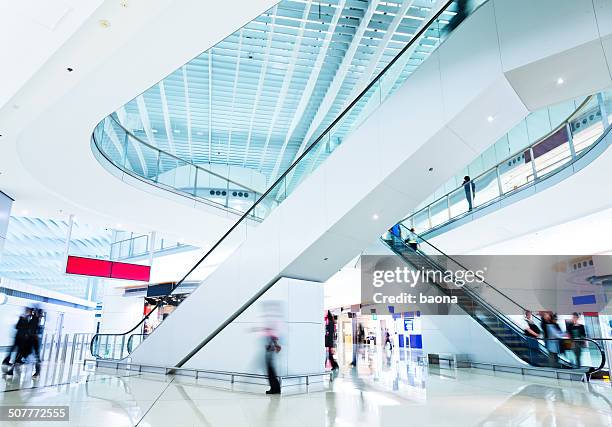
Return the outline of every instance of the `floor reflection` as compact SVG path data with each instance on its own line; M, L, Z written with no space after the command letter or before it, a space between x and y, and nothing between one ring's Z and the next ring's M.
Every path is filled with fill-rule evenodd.
M363 347L359 352L356 367L351 367L352 349L339 349L337 356L341 369L323 385L285 388L281 396L265 396L265 386L242 384L231 384L221 381L119 371L112 369L93 369L84 365L66 366L50 364L44 366L41 378L32 381L28 366L17 374L0 382L0 404L55 405L71 405L71 425L156 426L333 426L391 426L420 423L429 426L612 426L612 388L595 385L465 369L448 369L424 365L423 354L402 349L389 350L376 347Z

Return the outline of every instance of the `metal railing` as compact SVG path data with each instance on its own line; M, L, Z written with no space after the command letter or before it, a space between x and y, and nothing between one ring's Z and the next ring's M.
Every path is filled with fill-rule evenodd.
M150 249L149 245L150 239L148 234L137 235L111 243L110 248L110 254L109 259L114 261L145 257L150 254ZM166 252L188 250L193 249L193 246L172 240L161 238L155 240L155 244L153 250L153 254L161 254Z
M121 240L111 243L110 248L110 259L115 260L128 259L137 256L147 255L149 251L149 235L144 234Z
M230 371L210 370L193 368L173 367L166 367L157 365L137 364L129 362L94 359L89 359L82 362L85 364L92 363L97 367L109 368L117 370L123 369L140 373L149 373L166 375L171 374L181 376L188 376L197 379L203 379L224 380L228 381L232 384L241 382L251 384L254 382L250 381L238 381L237 378L260 380L261 383L267 384L267 375L261 374L236 372ZM304 381L304 385L309 386L311 383L310 378L331 377L332 371L324 371L326 372L299 374L283 375L277 376L282 386L284 381L295 379Z
M532 144L501 161L496 165L471 179L471 184L461 185L400 221L421 234L425 234L442 227L475 211L491 205L505 197L538 183L571 164L583 156L594 146L609 127L608 105L605 100L609 93L600 93L588 97L574 112L555 128ZM475 190L469 188L473 183Z
M40 355L41 361L60 363L69 362L70 364L84 360L90 355L89 351L89 343L94 334L90 333L59 334L54 333L45 334L41 340Z

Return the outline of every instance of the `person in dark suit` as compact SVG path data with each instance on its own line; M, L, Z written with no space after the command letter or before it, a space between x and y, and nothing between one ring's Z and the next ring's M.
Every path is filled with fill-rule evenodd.
M468 203L469 210L470 212L473 208L473 202L475 195L476 190L475 185L475 184L468 175L464 177L463 185L466 197L466 199Z
M572 344L572 349L574 353L577 366L580 367L581 365L581 357L582 349L586 342L579 339L587 337L586 336L585 326L579 323L580 317L578 313L574 312L572 318L572 322L568 326L568 332L569 336L573 339Z
M327 318L325 338L325 345L328 351L328 358L331 364L332 370L338 370L339 366L335 359L333 354L335 329L335 324L334 320L333 315L329 309L327 313Z
M8 355L2 362L6 374L10 376L13 375L13 363L14 364L19 364L23 363L23 359L29 354L29 342L28 338L29 324L31 313L31 308L26 308L23 314L19 318L15 326L15 336L13 345L9 349ZM11 362L11 358L14 351L16 354L12 365Z

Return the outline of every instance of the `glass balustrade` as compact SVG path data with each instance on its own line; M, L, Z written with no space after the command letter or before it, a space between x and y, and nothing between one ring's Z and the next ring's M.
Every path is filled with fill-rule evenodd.
M260 192L221 175L205 167L188 162L152 146L134 135L120 124L114 113L107 117L95 127L92 137L92 141L95 147L107 161L124 172L157 186L207 203L233 211L239 214L250 211L249 217L262 221L276 205L276 202L270 199L255 209L250 209L261 196Z
M529 146L503 160L493 167L472 178L475 188L475 192L472 202L472 210L486 206L506 196L533 184L557 172L583 155L594 145L609 127L612 92L603 92L589 97L567 118L555 128ZM470 212L467 189L462 185L413 213L402 222L412 227L421 234L463 217Z

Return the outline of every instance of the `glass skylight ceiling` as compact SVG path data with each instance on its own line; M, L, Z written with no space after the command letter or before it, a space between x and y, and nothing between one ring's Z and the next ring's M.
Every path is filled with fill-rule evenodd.
M435 0L409 0L388 2L372 0L333 0L326 2L284 0L209 50L203 53L115 112L119 121L141 139L163 150L195 164L222 164L250 168L266 174L269 183L286 169L301 151L316 138L405 45L423 22L431 15ZM424 60L437 41L437 32L417 43L409 59L388 90L396 89ZM130 163L146 175L148 168L155 171L154 158L136 149L128 154ZM454 15L446 12L442 16L442 25Z

